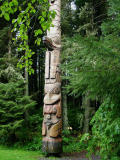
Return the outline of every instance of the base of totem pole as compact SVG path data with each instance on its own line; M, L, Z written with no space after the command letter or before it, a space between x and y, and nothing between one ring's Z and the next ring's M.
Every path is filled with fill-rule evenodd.
M58 155L58 154L62 153L62 139L60 138L43 138L42 143L42 151L45 153L50 154L54 154Z

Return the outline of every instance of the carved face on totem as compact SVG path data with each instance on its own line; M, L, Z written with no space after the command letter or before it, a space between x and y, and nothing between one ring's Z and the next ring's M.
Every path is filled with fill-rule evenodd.
M60 110L59 105L55 104L57 105L45 105L44 108L44 123L46 123L46 125L50 126L48 125L52 125L58 122L60 120L56 118L61 117L60 113L61 114L60 112L59 114Z
M62 127L61 112L60 102L56 103L58 104L50 105L44 105L44 111L43 109L44 116L43 127L43 131L42 135L44 136L48 134L50 137L56 137L60 135L58 134L61 134Z

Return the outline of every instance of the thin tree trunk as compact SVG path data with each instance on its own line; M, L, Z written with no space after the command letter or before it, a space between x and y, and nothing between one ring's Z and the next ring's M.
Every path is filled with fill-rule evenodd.
M28 96L29 96L29 78L27 68L25 67L24 75L25 73L24 77L25 75L25 82L26 80L25 87L25 95ZM28 41L27 42L28 44Z
M25 79L26 83L25 86L25 95L28 96L29 96L29 92L28 79L28 73L25 67Z
M42 129L43 141L43 151L49 153L61 153L62 151L62 139L61 135L62 129L62 120L61 101L61 86L60 71L59 64L60 66L60 61L61 41L61 31L60 24L61 0L50 0L50 11L54 10L56 13L55 19L52 22L53 25L55 25L49 28L51 29L47 32L47 36L43 39L46 44L48 48L47 53L46 51L45 66L45 89L44 106L43 111L44 117Z
M62 102L63 106L63 130L67 130L69 126L68 119L68 113L67 100L67 96L65 92L63 92L62 95L62 100L63 104Z
M12 40L12 36L11 27L11 25L8 30L8 35L9 39L8 46L8 59L10 60L11 59L11 55L12 51L11 47L12 43L11 45Z
M84 124L83 133L89 133L90 129L90 122L95 112L95 100L93 101L91 101L89 97L89 93L87 93L83 99L83 106L85 109Z
M88 95L87 93L83 99L83 107L85 108L85 112L84 123L83 133L89 133L89 129L90 115L91 108L90 105L90 98L89 100Z

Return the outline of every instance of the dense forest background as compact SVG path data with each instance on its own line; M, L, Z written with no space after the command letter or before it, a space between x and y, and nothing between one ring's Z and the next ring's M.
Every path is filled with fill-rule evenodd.
M120 160L120 73L119 75L120 67L120 0L62 0L62 17L61 21L62 37L62 43L61 66L62 75L63 127L63 144L66 152L78 152L81 150L87 150L89 154L96 151L103 159L110 160ZM27 44L34 53L29 62L33 69L34 74L28 74L26 66L18 65L23 51L19 50L18 47L21 43L19 38L17 42L12 40L16 37L19 37L19 33L11 30L13 26L12 21L13 17L15 19L18 13L14 13L10 18L12 18L8 21L9 17L0 17L0 98L0 143L5 145L16 146L16 147L21 146L29 150L41 150L41 130L43 115L42 110L43 106L44 88L44 68L46 46L41 41L40 45L35 45L34 42L35 41L34 30L42 27L37 20L38 13L31 19L30 26L27 35L28 35ZM41 39L46 33L44 30L40 36ZM38 11L40 15L42 10Z

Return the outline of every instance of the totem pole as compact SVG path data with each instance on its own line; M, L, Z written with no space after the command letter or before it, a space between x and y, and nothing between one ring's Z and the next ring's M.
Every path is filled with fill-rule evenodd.
M50 153L61 153L62 151L62 139L61 135L62 129L62 120L61 101L61 87L60 68L59 69L60 61L61 41L61 33L60 20L61 4L61 0L49 0L50 6L50 11L53 10L56 12L56 15L52 22L53 25L47 33L47 36L43 38L43 40L47 47L48 48L46 52L45 63L45 86L44 93L45 91L44 103L43 112L44 118L42 128L42 134L43 138L42 142L43 144L42 146L43 152Z

